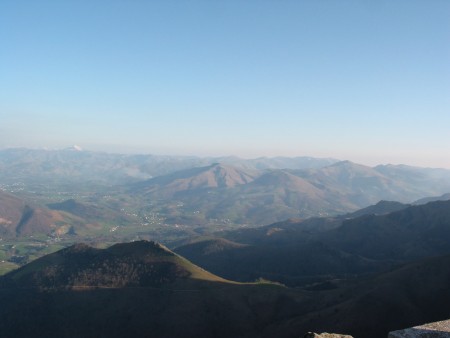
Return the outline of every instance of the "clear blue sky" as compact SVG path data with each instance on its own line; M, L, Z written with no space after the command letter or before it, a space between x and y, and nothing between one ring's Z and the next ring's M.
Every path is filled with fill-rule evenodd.
M435 167L450 167L450 0L294 0L204 0L119 1L83 0L48 1L40 0L1 0L0 8L0 148L21 146L58 148L78 144L86 149L116 152L141 152L162 154L264 156L303 156L334 157L371 165L378 163L399 163Z

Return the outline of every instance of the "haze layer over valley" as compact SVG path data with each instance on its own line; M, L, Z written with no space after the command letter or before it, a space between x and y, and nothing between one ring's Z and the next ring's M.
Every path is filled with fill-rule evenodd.
M406 203L425 203L450 191L450 170L424 168L401 165L382 165L370 167L346 161L306 157L290 158L263 158L248 160L235 157L223 158L182 157L143 155L127 155L100 153L71 148L62 150L34 150L21 148L0 151L0 183L1 187L0 228L2 238L6 241L2 251L5 258L5 269L27 262L44 253L81 240L111 243L140 238L157 240L171 246L199 236L208 236L221 231L250 227L258 227L290 219L302 220L314 217L329 217L356 211L384 200Z

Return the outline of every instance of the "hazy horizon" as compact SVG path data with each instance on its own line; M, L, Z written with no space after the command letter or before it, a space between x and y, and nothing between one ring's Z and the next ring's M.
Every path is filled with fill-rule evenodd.
M70 146L56 147L30 147L26 146L10 147L6 147L0 148L0 150L7 150L22 149L37 150L54 151L73 150L103 153L115 155L147 155L176 157L211 158L222 158L233 157L245 160L252 160L266 158L298 158L307 157L319 159L329 159L336 160L341 162L348 161L358 164L373 167L380 165L403 165L417 167L437 169L450 169L450 167L437 166L421 165L420 163L404 162L400 161L394 162L373 162L349 158L341 158L330 156L317 156L305 153L306 154L282 155L284 154L262 155L254 155L244 156L228 153L208 153L204 154L192 153L162 152L154 152L146 151L144 146L144 149L136 148L112 147L99 147L85 148L75 144ZM76 147L81 149L73 149Z
M0 34L3 44L0 58L0 147L63 148L76 144L88 150L116 153L149 153L161 155L265 157L286 156L305 156L342 159L371 166L390 163L450 169L448 126L450 122L450 2L439 0L359 1L353 0L331 1L195 1L185 2L63 1L40 0L32 2L3 1L0 5Z

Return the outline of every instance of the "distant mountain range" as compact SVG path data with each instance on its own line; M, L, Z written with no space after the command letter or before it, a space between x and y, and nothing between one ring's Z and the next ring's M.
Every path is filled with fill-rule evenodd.
M128 193L138 196L142 196L150 202L163 204L169 200L177 202L184 207L173 212L186 215L197 212L196 222L200 216L207 220L227 220L233 223L266 224L289 218L302 218L335 215L357 210L376 203L381 200L393 200L405 203L410 203L425 196L435 196L450 190L450 171L424 169L401 166L380 166L372 168L346 161L342 161L322 168L297 170L289 169L274 169L259 171L242 169L222 164L215 164L204 167L189 169L158 177L131 185Z
M249 160L236 157L206 157L206 158L182 156L136 155L113 154L101 152L84 151L78 145L62 150L46 150L19 148L15 148L0 150L0 183L9 183L19 181L24 181L30 183L66 180L70 182L101 182L109 184L121 184L159 176L190 168L205 166L215 163L222 163L249 170L281 169L286 168L294 169L317 168L329 165L339 160L325 158L299 157L290 158L284 157L267 158L263 157Z
M79 196L89 196L83 202L103 206L110 209L121 208L125 200L140 212L157 214L165 223L204 227L209 224L226 225L264 225L290 218L305 218L323 216L330 216L352 212L384 200L412 203L417 200L450 192L450 170L419 168L402 165L383 165L370 167L346 161L337 161L333 159L317 159L309 157L287 158L265 158L246 160L234 157L214 158L180 157L144 155L121 155L83 151L78 148L72 148L59 151L19 149L0 150L0 185L11 191L23 189L26 196L44 201L47 195L66 196L80 204ZM115 202L108 204L104 196L114 196ZM65 201L57 198L58 204Z

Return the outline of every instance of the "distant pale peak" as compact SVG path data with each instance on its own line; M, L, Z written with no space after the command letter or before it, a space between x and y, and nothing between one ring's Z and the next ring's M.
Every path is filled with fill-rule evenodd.
M67 150L76 151L80 152L83 151L82 147L81 147L77 145L74 145L68 148L65 149Z

